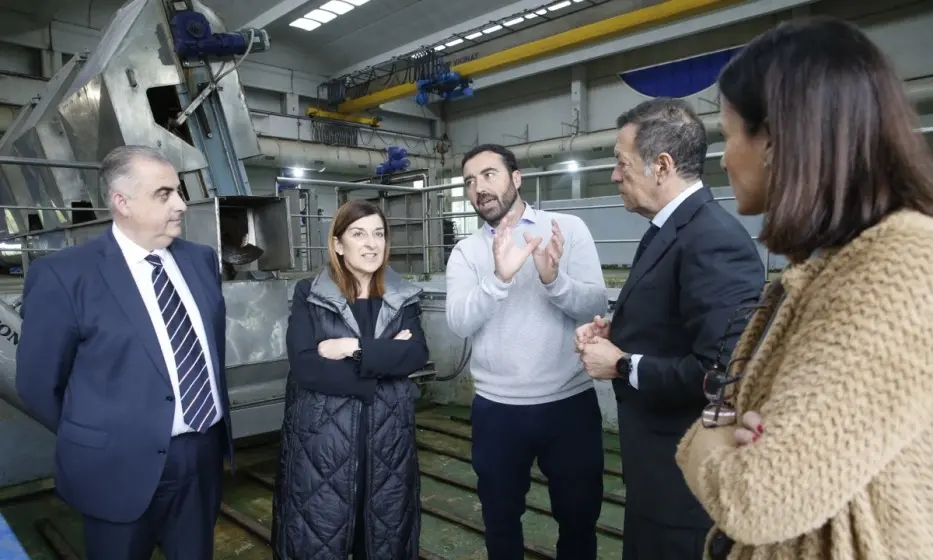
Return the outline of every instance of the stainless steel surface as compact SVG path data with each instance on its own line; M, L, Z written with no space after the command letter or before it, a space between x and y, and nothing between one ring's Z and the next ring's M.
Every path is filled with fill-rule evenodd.
M96 165L112 148L130 143L155 147L170 159L185 178L190 199L206 198L215 180L225 184L245 175L240 161L260 154L237 71L229 72L219 81L216 93L208 98L215 131L223 140L217 149L198 127L190 123L175 134L166 128L175 105L181 106L190 87L199 87L207 78L206 69L188 70L175 57L167 15L161 0L129 0L115 15L90 56L77 56L53 77L37 101L25 107L0 142L0 204L66 208L77 202L96 207L106 206L99 193ZM53 210L34 211L44 230L72 222L70 213ZM26 231L29 211L7 210L6 227L12 234ZM225 31L222 21L199 2L193 2L195 9L205 14L215 31ZM224 62L212 62L208 68L217 76ZM42 164L28 159L54 160ZM194 145L181 137L190 135Z
M0 398L21 411L26 410L15 389L16 369L16 349L19 343L19 338L21 330L21 320L17 311L12 306L5 302L0 302Z
M286 355L285 344L285 335L289 312L289 301L288 284L287 280L274 279L262 281L244 281L224 282L223 289L227 310L227 329L226 368L233 368L244 365L271 362L284 359Z
M221 249L221 240L219 218L219 201L216 197L204 200L189 203L183 219L182 237L190 241L203 244L214 248L220 255Z

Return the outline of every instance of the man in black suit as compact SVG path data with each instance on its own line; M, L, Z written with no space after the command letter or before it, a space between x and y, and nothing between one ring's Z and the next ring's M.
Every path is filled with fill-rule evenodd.
M621 456L627 491L623 560L701 560L705 537L713 524L687 487L673 459L677 444L708 403L703 390L704 375L718 359L724 366L746 322L742 308L755 302L764 285L765 271L753 241L738 220L717 204L701 180L707 146L704 124L685 102L669 99L655 99L643 103L618 118L617 165L612 175L627 209L652 222L636 252L630 274L619 295L610 321L599 317L576 330L577 347L588 373L595 379L612 379L618 405Z
M179 176L170 162L151 148L128 146L115 149L105 158L99 171L102 194L113 214L113 226L97 238L35 260L27 273L22 309L22 331L17 353L17 390L31 415L56 434L56 489L62 498L84 516L86 556L89 560L149 560L157 542L170 560L210 560L213 552L213 530L220 508L223 456L232 456L229 403L224 373L226 319L217 254L211 248L179 239L185 204L179 193Z

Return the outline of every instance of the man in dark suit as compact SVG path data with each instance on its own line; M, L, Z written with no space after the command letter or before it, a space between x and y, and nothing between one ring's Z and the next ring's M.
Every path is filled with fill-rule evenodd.
M100 172L101 192L113 215L113 226L98 238L36 260L28 270L21 313L23 321L17 356L17 391L34 417L56 434L56 484L59 495L83 515L88 560L148 560L158 542L170 560L203 560L212 558L213 532L220 505L223 455L232 456L229 404L224 373L225 333L225 305L220 284L218 255L210 248L179 239L185 204L180 195L178 175L171 163L151 148L130 146L115 149L104 159Z
M680 439L708 403L703 390L704 375L717 360L724 366L745 324L743 307L754 303L763 287L766 273L753 241L737 219L715 202L709 189L701 181L707 145L705 126L686 102L657 98L643 103L618 118L619 133L615 151L617 166L612 173L626 208L652 222L637 250L629 276L618 297L610 322L600 317L576 330L577 347L588 373L595 379L612 379L618 405L621 456L627 491L623 560L700 560L703 556L703 544L712 522L687 487L673 457Z

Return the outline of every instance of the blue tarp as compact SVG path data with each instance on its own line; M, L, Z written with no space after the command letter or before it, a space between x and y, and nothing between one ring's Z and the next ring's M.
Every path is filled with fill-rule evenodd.
M0 560L29 560L29 558L16 536L5 520L0 514Z
M712 86L716 81L722 69L742 47L705 54L637 70L622 73L619 75L623 82L636 91L648 97L668 97L681 98L696 94Z

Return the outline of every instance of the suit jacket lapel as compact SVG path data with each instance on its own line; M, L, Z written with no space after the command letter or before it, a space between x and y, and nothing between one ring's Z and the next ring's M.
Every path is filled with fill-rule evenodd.
M614 309L614 313L619 311L627 298L637 284L667 251L677 237L677 232L684 224L688 223L702 206L713 200L712 193L707 187L703 187L683 201L663 225L634 265L619 295Z
M676 228L670 219L660 229L632 268L628 277L618 297L615 308L616 312L621 307L635 286L664 254L676 238Z
M180 247L178 243L173 243L169 249L179 268L193 297L198 309L204 328L215 375L221 376L223 372L220 368L216 345L216 334L205 289L206 280L199 274L198 269L190 259L187 251ZM190 314L194 310L188 310Z
M164 357L154 328L148 312L124 257L112 233L108 230L103 240L104 244L104 257L99 264L100 270L114 297L137 332L143 345L153 362L156 368L167 383L171 386L171 381L165 363Z

